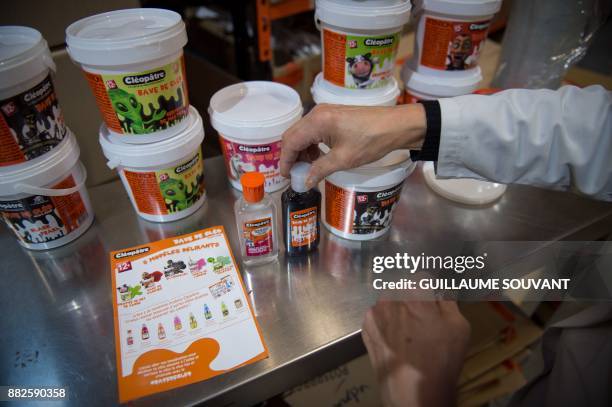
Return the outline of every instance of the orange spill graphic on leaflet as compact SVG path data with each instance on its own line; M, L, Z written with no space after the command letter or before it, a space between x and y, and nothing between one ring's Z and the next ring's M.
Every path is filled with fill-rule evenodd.
M124 392L120 392L120 402L131 400L161 391L167 390L188 384L194 381L201 381L217 375L224 372L210 369L210 363L219 355L220 345L215 339L204 338L194 342L182 353L178 353L165 349L155 349L140 356L135 362L131 375L122 378ZM157 371L152 367L158 363ZM165 361L163 365L159 365L159 361ZM184 376L176 378L174 376Z
M203 338L196 341L182 353L178 353L164 349L156 349L141 355L135 362L132 375L118 379L122 382L124 391L120 391L119 397L121 403L163 391L168 390L210 378L236 369L243 366L266 358L268 354L264 352L227 370L214 370L210 368L210 364L218 356L220 349L219 343L215 340L210 338ZM154 372L151 367L161 361L165 361L165 366L173 373ZM184 377L168 380L163 378L184 374ZM176 373L176 366L180 366L179 373Z

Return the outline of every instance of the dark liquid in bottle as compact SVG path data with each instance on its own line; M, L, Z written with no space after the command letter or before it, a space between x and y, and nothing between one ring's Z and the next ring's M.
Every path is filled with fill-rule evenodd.
M318 246L320 238L320 226L321 194L318 190L314 189L301 193L294 191L290 186L282 195L283 223L283 228L286 251L289 256L297 256L304 255L315 250Z

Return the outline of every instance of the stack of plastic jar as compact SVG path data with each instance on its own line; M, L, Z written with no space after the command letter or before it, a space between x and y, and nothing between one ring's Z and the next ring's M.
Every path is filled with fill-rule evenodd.
M79 237L91 225L94 217L85 185L86 172L79 160L79 150L76 140L66 125L56 95L53 80L55 68L47 43L39 32L31 28L15 26L0 26L0 131L0 216L14 233L21 245L29 249L40 250L61 246Z
M366 0L362 1L340 0L317 0L315 17L316 23L321 33L323 63L322 72L316 77L311 89L313 99L317 104L326 103L359 106L394 106L397 102L401 91L393 74L402 28L409 21L411 6L410 1L392 0ZM369 166L332 174L323 181L321 187L324 196L322 216L323 224L334 234L351 240L370 240L381 236L389 230L393 211L399 199L404 180L414 168L407 151L395 151L383 159ZM321 145L321 150L325 153L328 147Z
M72 24L66 30L68 50L71 57L81 68L91 88L103 119L99 139L110 168L117 170L137 213L146 220L163 222L181 219L196 211L205 201L203 159L201 147L204 136L202 120L197 111L189 105L183 49L187 42L185 26L179 14L168 10L148 9L119 10L87 17Z

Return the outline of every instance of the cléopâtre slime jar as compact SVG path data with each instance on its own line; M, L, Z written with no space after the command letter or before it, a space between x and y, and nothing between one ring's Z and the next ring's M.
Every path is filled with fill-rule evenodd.
M31 28L16 26L1 26L0 31L0 167L14 165L34 160L58 146L66 137L68 132L55 92L52 75L56 68L46 42L39 32Z
M409 150L396 150L389 153L381 159L369 164L349 170L336 172L326 177L324 183L324 208L323 223L333 234L352 240L371 240L382 236L391 228L393 213L399 201L404 180L411 174L415 167L415 163L410 160Z
M364 0L360 1L344 0L317 0L315 18L321 32L323 76L326 81L338 87L366 90L386 86L392 77L402 28L409 21L411 5L410 1L398 0Z
M502 0L481 0L459 1L433 0L413 0L414 8L413 13L416 17L418 22L415 38L415 48L416 64L411 67L418 72L435 76L459 78L474 75L470 71L476 69L478 65L478 60L483 50L492 18L501 8Z
M187 121L189 126L172 138L148 144L132 144L113 141L105 125L101 127L99 140L104 154L108 160L107 165L112 169L116 169L138 215L149 221L164 222L173 221L187 217L201 207L204 202L206 195L204 184L204 170L201 146L204 136L202 120L196 109L192 107Z
M187 125L185 120L189 113L189 104L183 54L183 48L187 41L185 26L179 14L168 10L154 9L129 9L109 12L88 17L71 24L66 31L67 49L72 59L79 63L92 90L105 123L114 140L131 143L148 143L170 138Z
M17 165L0 167L0 217L15 234L20 244L26 248L36 250L52 249L67 244L82 235L93 222L94 214L85 185L86 170L79 160L80 151L74 135L68 131L64 141L47 153L35 160Z
M240 179L243 174L257 171L265 176L265 192L272 192L282 189L288 185L288 180L281 175L279 164L282 133L301 118L303 111L301 101L297 92L288 86L278 83L262 81L254 81L236 84L224 88L214 94L210 101L209 114L212 126L219 134L219 140L224 157L229 181L234 188L242 190Z

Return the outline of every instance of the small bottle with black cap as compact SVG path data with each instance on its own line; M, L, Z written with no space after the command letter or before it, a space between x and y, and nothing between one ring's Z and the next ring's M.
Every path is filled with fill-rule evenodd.
M290 172L291 180L291 185L282 195L283 227L286 251L289 256L299 256L307 254L315 250L318 246L320 238L320 226L321 194L316 188L308 189L305 184L311 165L304 162L298 162L292 168Z

